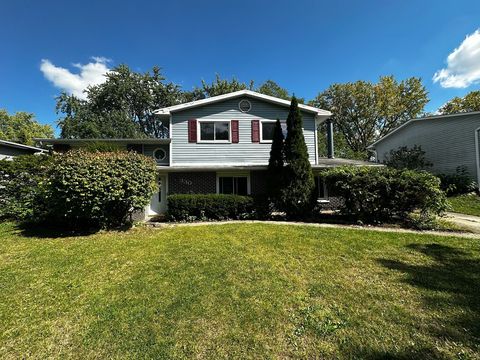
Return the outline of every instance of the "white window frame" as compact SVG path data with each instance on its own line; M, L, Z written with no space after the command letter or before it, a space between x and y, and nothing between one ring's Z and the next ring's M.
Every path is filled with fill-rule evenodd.
M153 150L152 155L157 164L165 162L166 159L168 154L167 153L167 152L164 148L158 147ZM155 156L155 152L158 150L160 150L164 152L164 157L161 159L157 159Z
M260 134L260 142L263 143L271 143L274 141L272 140L264 140L263 137L263 125L262 125L264 122L269 123L276 123L276 120L264 119L260 120L259 132ZM281 125L285 124L286 127L286 120L280 120Z
M202 120L197 120L197 143L231 143L232 137L232 133L231 120L223 119L200 119ZM229 139L227 140L202 140L201 137L201 123L215 123L217 122L228 123L229 125ZM214 137L215 135L215 127L214 129Z
M250 172L217 172L216 175L216 193L220 195L220 185L219 178L222 177L246 177L247 179L247 195L251 195L251 189Z

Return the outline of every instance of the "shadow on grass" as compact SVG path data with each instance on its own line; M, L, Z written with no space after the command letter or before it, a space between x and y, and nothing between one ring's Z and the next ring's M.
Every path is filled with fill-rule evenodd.
M58 238L77 237L93 235L97 233L101 230L100 228L82 227L77 229L73 229L62 225L46 224L21 223L16 226L18 230L20 230L22 236L32 238ZM110 230L119 231L127 231L131 229L131 225L125 225L125 226L117 228Z
M379 263L387 268L399 271L407 275L406 282L424 290L422 292L426 309L443 312L444 317L437 322L432 322L428 329L432 334L440 339L446 339L470 345L474 351L479 351L480 333L480 262L478 258L474 258L469 254L461 250L449 246L431 243L433 244L411 244L406 246L410 249L419 252L429 257L432 261L428 265L410 263L387 259L378 259Z

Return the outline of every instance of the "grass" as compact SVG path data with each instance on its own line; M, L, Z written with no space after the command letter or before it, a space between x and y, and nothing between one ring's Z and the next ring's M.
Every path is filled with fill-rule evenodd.
M475 194L463 194L465 195L460 195L448 198L450 204L453 212L465 214L470 215L480 216L480 197Z
M472 359L480 357L480 242L473 239L416 234L262 224L237 224L156 229L137 228L126 232L108 232L79 237L32 231L24 234L12 224L0 224L0 358L200 358L319 358Z

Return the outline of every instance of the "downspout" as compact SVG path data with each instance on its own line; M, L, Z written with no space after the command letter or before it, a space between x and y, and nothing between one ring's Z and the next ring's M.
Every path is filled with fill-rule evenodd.
M327 132L327 157L331 159L334 158L334 149L333 130L333 121L332 119L328 119L326 120Z

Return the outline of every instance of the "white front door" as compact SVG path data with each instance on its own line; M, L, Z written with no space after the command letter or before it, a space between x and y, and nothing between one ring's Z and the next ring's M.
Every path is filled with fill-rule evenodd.
M166 175L159 175L158 180L158 192L154 193L151 199L150 205L149 205L147 213L149 216L153 216L161 214L165 212L167 207L167 203L166 194L167 196L166 187Z

